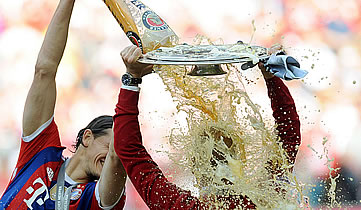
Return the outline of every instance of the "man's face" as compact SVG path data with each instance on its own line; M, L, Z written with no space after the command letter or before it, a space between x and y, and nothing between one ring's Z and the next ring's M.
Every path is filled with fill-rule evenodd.
M108 129L104 130L107 134L92 139L89 143L88 147L86 148L87 152L87 156L89 160L87 170L86 172L88 176L92 179L99 179L107 154L109 150L109 146L114 137L112 129Z

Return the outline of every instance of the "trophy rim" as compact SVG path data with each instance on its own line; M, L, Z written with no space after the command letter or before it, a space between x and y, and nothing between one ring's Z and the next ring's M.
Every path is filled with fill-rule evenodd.
M239 63L254 62L260 60L266 59L270 56L267 53L267 48L259 46L251 46L243 44L225 45L181 45L177 45L173 47L162 47L156 50L147 53L137 61L144 64L163 65L199 65L226 64ZM230 47L238 46L243 47L239 52L229 51Z

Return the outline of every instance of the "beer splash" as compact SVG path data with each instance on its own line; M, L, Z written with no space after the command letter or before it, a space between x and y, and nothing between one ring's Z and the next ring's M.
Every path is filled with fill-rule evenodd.
M191 77L187 75L188 67L176 66L155 66L154 70L160 75L177 104L177 110L186 114L187 125L173 128L169 138L169 142L177 152L168 154L173 162L194 174L196 182L195 186L199 191L201 200L207 201L210 197L240 195L247 196L259 208L279 208L288 206L296 208L307 205L303 199L297 199L303 196L303 187L292 174L289 170L292 166L287 162L287 156L278 140L278 137L274 131L274 127L268 128L263 121L259 106L253 103L246 92L242 80L242 73L234 65L225 65L228 74L222 76L202 77ZM218 202L215 198L211 204L216 208L227 208L230 203ZM208 40L195 40L199 44ZM275 175L270 172L278 171ZM197 37L201 39L205 37Z
M331 164L334 162L334 158L330 158L328 153L329 153L328 149L326 144L328 141L327 137L324 137L322 143L323 150L322 154L317 157L321 160L324 159L326 160L325 164L327 167L329 171L328 172L328 178L330 182L328 187L327 185L326 187L327 193L327 197L326 197L328 204L328 208L332 209L333 208L341 208L341 204L337 201L336 194L336 190L338 179L341 175L337 172L341 169L339 168L333 168ZM307 147L311 149L317 156L319 154L318 153L315 149L310 146L312 145L307 145Z
M217 76L210 78L199 77L194 79L186 75L187 71L185 67L166 66L158 67L158 72L174 98L178 103L177 107L178 111L187 113L187 124L186 129L180 128L174 128L169 138L170 144L180 152L176 154L171 154L171 158L183 168L192 172L197 182L196 186L199 190L202 199L206 200L211 197L219 195L247 195L258 208L274 208L287 206L298 205L292 191L302 195L302 188L292 176L286 155L278 142L277 135L273 132L274 128L266 128L260 113L260 108L252 102L246 92L241 79L241 74L235 66L227 65L228 74L224 76ZM126 34L129 39L146 53L162 46L171 46L177 44L178 37L159 16L138 0L103 0ZM213 44L209 39L202 37L197 37L194 44ZM227 203L215 202L212 206L219 208L227 208ZM250 41L251 43L256 29L253 21L254 32ZM278 174L274 175L270 172L277 170ZM296 184L292 184L289 180L294 180Z

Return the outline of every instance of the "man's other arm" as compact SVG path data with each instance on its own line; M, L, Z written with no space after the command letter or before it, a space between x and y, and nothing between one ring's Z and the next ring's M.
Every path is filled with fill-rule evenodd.
M299 118L294 101L288 89L281 79L274 76L270 73L265 71L263 64L258 64L264 76L268 90L268 95L271 100L271 105L273 112L273 116L277 125L278 136L280 137L280 141L282 142L282 146L286 153L287 153L289 164L294 164L298 150L298 146L300 145L301 141L300 122Z
M113 139L110 145L109 151L106 157L105 162L101 174L100 179L97 184L98 184L98 189L101 205L103 207L112 207L115 205L118 207L115 209L122 208L124 205L125 199L121 198L121 196L125 196L125 184L127 175L123 166L119 158L115 152L114 147L114 141Z
M75 0L61 0L52 19L47 31L41 48L38 57L35 67L35 72L32 84L27 96L23 116L23 136L28 136L35 132L38 128L50 119L54 113L56 98L56 87L55 78L59 64L63 55L67 40L70 19L72 12Z

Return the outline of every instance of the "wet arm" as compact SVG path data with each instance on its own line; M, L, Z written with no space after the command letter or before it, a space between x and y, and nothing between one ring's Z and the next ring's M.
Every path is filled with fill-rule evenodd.
M288 156L288 160L290 164L294 164L298 150L298 146L300 145L301 141L300 123L295 104L293 99L288 89L284 84L280 78L273 77L266 80L268 91L268 95L271 100L271 105L273 112L273 116L275 120L277 127L278 135L282 144L283 148Z

